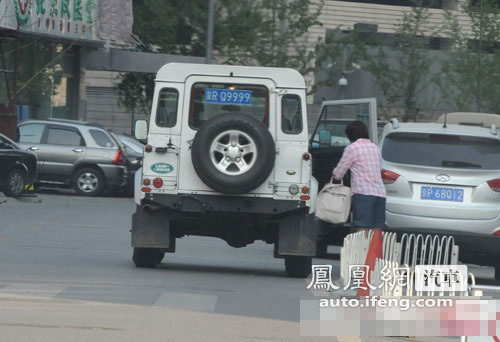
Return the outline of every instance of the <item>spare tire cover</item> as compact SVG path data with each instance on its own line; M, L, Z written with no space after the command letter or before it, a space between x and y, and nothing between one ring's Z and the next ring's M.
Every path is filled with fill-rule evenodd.
M223 114L215 117L202 125L193 140L191 157L195 171L202 181L211 188L219 192L229 194L238 194L250 192L262 184L270 174L274 166L276 152L274 140L265 125L261 122L249 116L240 114Z

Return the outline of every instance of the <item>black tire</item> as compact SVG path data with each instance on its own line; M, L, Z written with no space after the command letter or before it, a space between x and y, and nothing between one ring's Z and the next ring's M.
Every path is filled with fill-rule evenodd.
M237 194L248 193L262 184L267 178L273 169L275 160L275 146L273 138L264 124L247 115L223 114L213 118L202 125L193 140L191 157L195 171L202 181L211 188L219 192L229 194ZM228 140L226 149L222 152L215 152L211 149L216 141L223 142L227 135L230 140L230 131L239 132L237 141L234 145ZM215 163L227 158L232 158L230 164L224 172L217 168ZM244 145L254 147L255 152L243 152ZM237 165L236 160L244 162L243 167ZM231 174L239 172L241 174Z
M327 256L328 252L328 243L324 239L317 241L316 252L316 257L321 258L323 258Z
M312 261L312 257L308 256L285 256L285 269L288 276L295 278L305 278L309 276L311 272Z
M26 173L24 170L17 168L10 170L5 181L3 185L3 191L6 196L11 197L17 198L23 193L26 183Z
M165 253L163 252L158 252L158 256L157 263L161 263L161 262L163 259L165 255Z
M91 197L99 196L102 192L104 188L105 178L101 171L94 168L86 167L85 168L77 169L72 177L72 181L73 187L77 194L83 196L93 196ZM85 183L86 179L90 182Z
M160 257L162 253L156 248L134 248L133 253L133 261L136 267L145 268L153 268L161 261Z

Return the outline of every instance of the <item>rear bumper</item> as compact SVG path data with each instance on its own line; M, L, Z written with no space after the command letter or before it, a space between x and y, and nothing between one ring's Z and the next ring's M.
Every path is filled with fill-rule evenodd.
M194 194L156 194L146 193L142 203L143 204L161 205L177 212L195 213L214 212L258 213L265 214L280 214L288 212L306 210L306 201L280 200L276 200L272 198L262 198L238 196L218 195L219 196Z
M106 185L109 187L119 186L123 186L127 183L128 177L128 172L125 166L101 164L99 164L100 169L103 171L106 181Z
M386 212L386 225L391 228L409 228L422 227L423 232L443 231L449 234L471 234L487 236L492 236L495 232L500 231L500 215L499 215L492 219L472 219L429 217L394 213L387 209Z

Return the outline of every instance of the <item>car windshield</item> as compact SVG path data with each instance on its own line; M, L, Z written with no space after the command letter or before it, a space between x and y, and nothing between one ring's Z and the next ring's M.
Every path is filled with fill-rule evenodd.
M464 168L490 170L500 170L500 158L498 158L500 151L500 141L496 139L469 136L441 134L419 133L404 133L400 132L390 134L385 138L382 148L382 158L387 161L396 163L414 165L438 167L455 168Z

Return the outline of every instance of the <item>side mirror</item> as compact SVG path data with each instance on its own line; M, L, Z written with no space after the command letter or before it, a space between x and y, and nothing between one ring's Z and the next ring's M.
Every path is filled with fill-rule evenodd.
M136 139L140 141L143 140L147 140L148 132L148 124L146 120L136 120L135 124L134 135Z
M323 130L319 130L319 142L320 146L331 146L331 133L330 131L326 129L321 129Z

